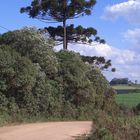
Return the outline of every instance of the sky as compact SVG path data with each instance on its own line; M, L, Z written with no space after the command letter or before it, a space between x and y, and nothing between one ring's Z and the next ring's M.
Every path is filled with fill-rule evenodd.
M68 20L67 25L71 24L75 24L75 26L80 25L84 27L93 27L98 30L98 35L106 40L106 45L93 43L92 45L75 45L69 44L69 50L73 50L80 53L83 55L95 56L93 55L103 56L107 59L112 59L112 64L116 69L116 73L108 72L102 72L108 78L106 79L110 80L115 77L118 78L128 78L133 81L138 80L140 83L140 75L139 71L140 67L140 45L139 47L140 41L140 0L97 0L97 3L93 9L92 15L79 18L80 19ZM26 0L22 1L16 0L1 0L0 11L0 18L1 16L0 24L0 34L8 31L2 28L3 26L9 30L13 30L20 29L26 26L30 27L34 26L38 28L42 28L48 26L55 26L59 24L48 24L41 22L36 19L29 18L28 14L20 14L20 8L23 7L29 6L32 0Z

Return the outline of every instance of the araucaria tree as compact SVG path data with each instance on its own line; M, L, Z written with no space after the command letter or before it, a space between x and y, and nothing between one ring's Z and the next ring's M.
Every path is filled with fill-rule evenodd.
M75 43L90 44L94 41L98 42L99 43L105 43L105 40L100 38L100 37L97 36L97 30L92 27L85 28L80 25L76 27L74 27L74 24L70 24L72 25L66 26L67 35L66 33L66 46L68 46L68 43ZM55 44L56 46L62 44L63 42L63 38L64 36L63 27L61 26L54 27L50 26L48 27L43 28L45 29L39 29L42 33L47 34L49 33L49 35L55 42Z
M67 49L67 35L66 24L67 20L77 18L86 15L91 15L93 7L96 3L96 0L33 0L30 6L25 7L21 8L20 12L23 13L25 12L26 13L32 18L36 18L42 20L50 22L62 22L63 24L63 49Z

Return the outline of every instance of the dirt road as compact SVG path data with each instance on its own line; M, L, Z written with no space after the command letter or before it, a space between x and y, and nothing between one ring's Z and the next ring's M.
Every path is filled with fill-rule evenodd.
M5 127L1 127L0 130L0 140L74 140L75 136L89 132L91 128L92 123L90 122L85 121L83 122L54 122L42 123L30 124L15 126Z

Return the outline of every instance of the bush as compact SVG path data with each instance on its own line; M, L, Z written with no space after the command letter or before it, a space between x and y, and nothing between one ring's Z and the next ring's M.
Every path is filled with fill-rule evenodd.
M110 88L109 84L105 78L101 73L99 69L93 68L89 65L85 64L82 60L80 54L75 53L71 51L61 51L54 54L53 48L53 44L52 40L47 39L42 35L35 29L31 28L23 28L25 29L18 30L11 32L5 33L0 36L0 103L0 112L5 113L11 116L16 122L16 120L20 121L24 118L31 118L38 115L38 118L42 118L77 119L89 119L93 117L95 109L101 109L110 112L113 110L117 110L117 106L115 103L113 90Z
M93 121L93 130L92 130L90 135L89 136L84 138L86 140L139 140L140 138L140 123L138 122L139 123L134 122L134 120L133 118L125 117L125 118L114 116L110 116L105 113L106 112L98 111L95 115Z
M134 106L133 110L136 115L140 115L140 103L135 107Z
M93 88L92 87L90 80L87 77L87 71L89 71L89 67L86 65L84 63L81 59L80 55L77 54L73 52L65 51L59 51L61 52L57 53L57 57L60 64L59 71L58 70L58 75L61 80L61 85L62 83L64 97L66 101L68 100L72 103L76 105L77 107L80 105L85 104L89 102L94 102L94 96L95 92Z
M58 63L54 52L53 51L53 41L49 39L46 39L39 31L34 28L22 28L24 29L12 31L5 33L4 34L0 36L0 45L4 45L3 44L11 46L14 49L23 56L27 57L34 63L38 63L43 71L47 74L48 77L53 78L57 72L57 67Z

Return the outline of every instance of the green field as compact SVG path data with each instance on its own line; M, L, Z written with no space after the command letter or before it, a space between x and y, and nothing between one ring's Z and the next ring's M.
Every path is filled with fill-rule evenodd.
M112 88L118 90L122 90L127 89L125 90L134 89L140 89L140 85L129 85L131 86L127 85L115 85L113 86L112 87Z
M133 107L140 103L140 93L131 93L127 94L117 94L116 96L116 100L118 104L122 104L128 107Z

